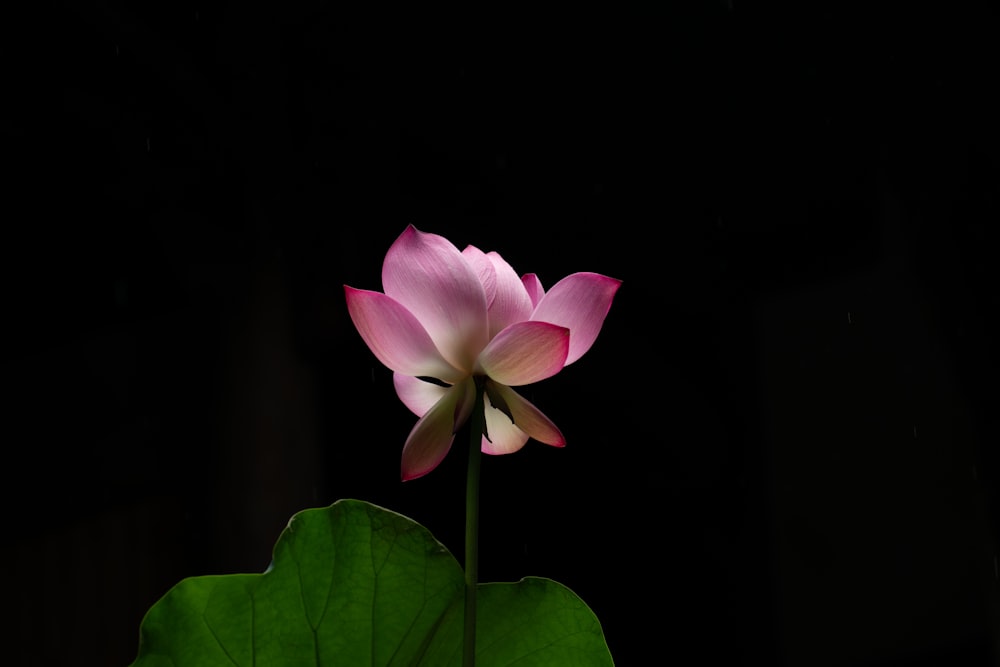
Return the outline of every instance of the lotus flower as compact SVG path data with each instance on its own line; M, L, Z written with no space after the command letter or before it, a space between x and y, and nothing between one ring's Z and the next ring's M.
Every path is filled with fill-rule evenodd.
M496 252L486 253L471 245L460 251L444 237L419 231L410 224L391 246L382 265L383 293L344 286L348 310L360 335L379 361L394 372L394 387L401 401L419 418L404 444L401 469L403 481L421 477L435 468L448 453L456 432L472 413L477 381L483 385L485 422L481 451L492 456L519 451L529 438L557 447L566 445L562 433L550 419L511 388L544 380L580 358L592 346L601 329L621 281L594 273L575 273L564 278L546 292L535 273L518 277L512 267Z

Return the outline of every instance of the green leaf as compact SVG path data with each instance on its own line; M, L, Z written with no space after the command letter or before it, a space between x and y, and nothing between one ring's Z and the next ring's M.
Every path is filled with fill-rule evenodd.
M267 666L331 666L459 667L461 663L464 592L464 575L455 558L423 527L406 517L362 501L344 499L326 508L306 510L295 515L277 542L272 564L265 573L186 578L172 588L147 613L140 630L140 647L134 667ZM563 585L544 578L527 578L515 583L481 583L478 592L477 667L613 666L599 620L580 598Z

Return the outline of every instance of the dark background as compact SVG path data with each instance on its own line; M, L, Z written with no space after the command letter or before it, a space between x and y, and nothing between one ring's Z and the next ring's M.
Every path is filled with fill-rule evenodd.
M998 660L997 504L997 193L996 10L983 3L932 11L897 2L862 11L821 3L792 9L737 2L635 4L549 15L497 7L493 11L359 14L330 3L105 2L52 4L41 23L8 21L3 135L8 409L2 475L7 650L23 665L123 665L134 659L142 614L181 577L264 570L278 534L294 512L349 497L369 500L418 519L461 558L465 440L435 472L400 484L399 453L413 419L348 319L341 285L379 289L383 254L407 224L500 253L520 272L536 271L547 287L571 271L596 271L624 280L597 344L577 363L526 392L563 430L570 444L562 451L531 442L520 454L484 460L481 578L496 581L546 575L572 587L598 614L617 664L837 666L994 665Z

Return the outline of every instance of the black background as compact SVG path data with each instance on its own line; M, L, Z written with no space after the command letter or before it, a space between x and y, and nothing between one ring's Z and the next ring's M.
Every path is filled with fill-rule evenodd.
M26 40L22 22L8 21L4 119L6 307L8 406L2 476L7 647L17 664L126 664L134 658L142 613L183 576L264 570L276 538L292 513L350 497L372 501L421 521L461 558L465 440L427 478L399 483L399 453L413 419L347 318L342 285L379 289L383 254L407 224L501 254L520 272L537 272L547 287L571 271L597 271L624 280L598 342L582 360L526 392L568 437L563 451L532 442L519 454L484 460L481 577L490 582L545 575L571 586L598 614L617 664L990 665L998 658L997 513L997 193L996 10L973 4L932 11L897 2L863 10L819 3L794 8L719 2L616 5L613 10L360 13L325 3L108 2L56 4Z

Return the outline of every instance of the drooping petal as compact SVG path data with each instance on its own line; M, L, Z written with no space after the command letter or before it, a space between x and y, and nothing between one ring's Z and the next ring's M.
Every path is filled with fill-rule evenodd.
M491 338L511 324L529 319L534 307L530 297L524 285L512 267L497 252L491 252L485 255L495 269L495 296L489 307L489 332Z
M539 278L533 272L523 275L521 280L531 300L533 307L536 307L544 295L545 291Z
M350 316L362 338L380 362L392 370L406 375L435 377L451 383L465 375L445 360L424 328L413 314L398 302L381 293L344 286L346 300Z
M565 365L569 365L581 357L592 345L598 336L615 294L621 284L620 280L594 273L583 272L570 275L555 284L544 296L538 304L531 316L532 320L553 323L570 329L569 351Z
M462 252L463 256L478 276L483 287L486 298L487 308L489 309L495 297L496 289L496 273L492 263L487 257L485 253L475 246L469 245Z
M405 375L397 372L393 374L393 382L397 395L405 406L413 412L416 416L421 417L429 411L444 395L448 388L422 380L416 377Z
M546 322L525 321L512 324L499 333L483 351L477 363L482 372L498 383L514 386L529 384L555 375L563 368L570 344L570 332L566 328Z
M482 452L491 455L499 455L512 453L521 449L528 440L528 435L511 422L510 418L500 410L492 406L489 398L484 396L486 427L489 438L483 435L481 448Z
M446 239L438 235L421 232L410 225L391 246L384 260L382 278L385 293L407 308L423 326L443 357L456 367L466 371L471 371L476 358L488 340L488 327L485 292L479 277L457 248Z
M511 414L514 425L528 436L537 441L557 447L565 447L565 439L558 427L535 406L509 387L496 383L492 383L492 389L500 395ZM495 409L487 408L487 412L491 411L498 414L509 422L511 421L505 414Z
M462 408L466 403L470 382L462 382L447 389L441 399L419 419L411 431L403 448L401 468L402 481L407 481L426 475L442 461L450 449L455 433L462 424L457 419L462 415Z
M393 378L394 385L397 395L407 408L417 416L421 417L425 414L443 397L449 388L422 380L416 377L407 376L399 373L394 373ZM456 423L460 424L465 422L471 412L472 404L474 400L474 381L470 377L462 382L468 383L465 390L464 402L457 407Z

